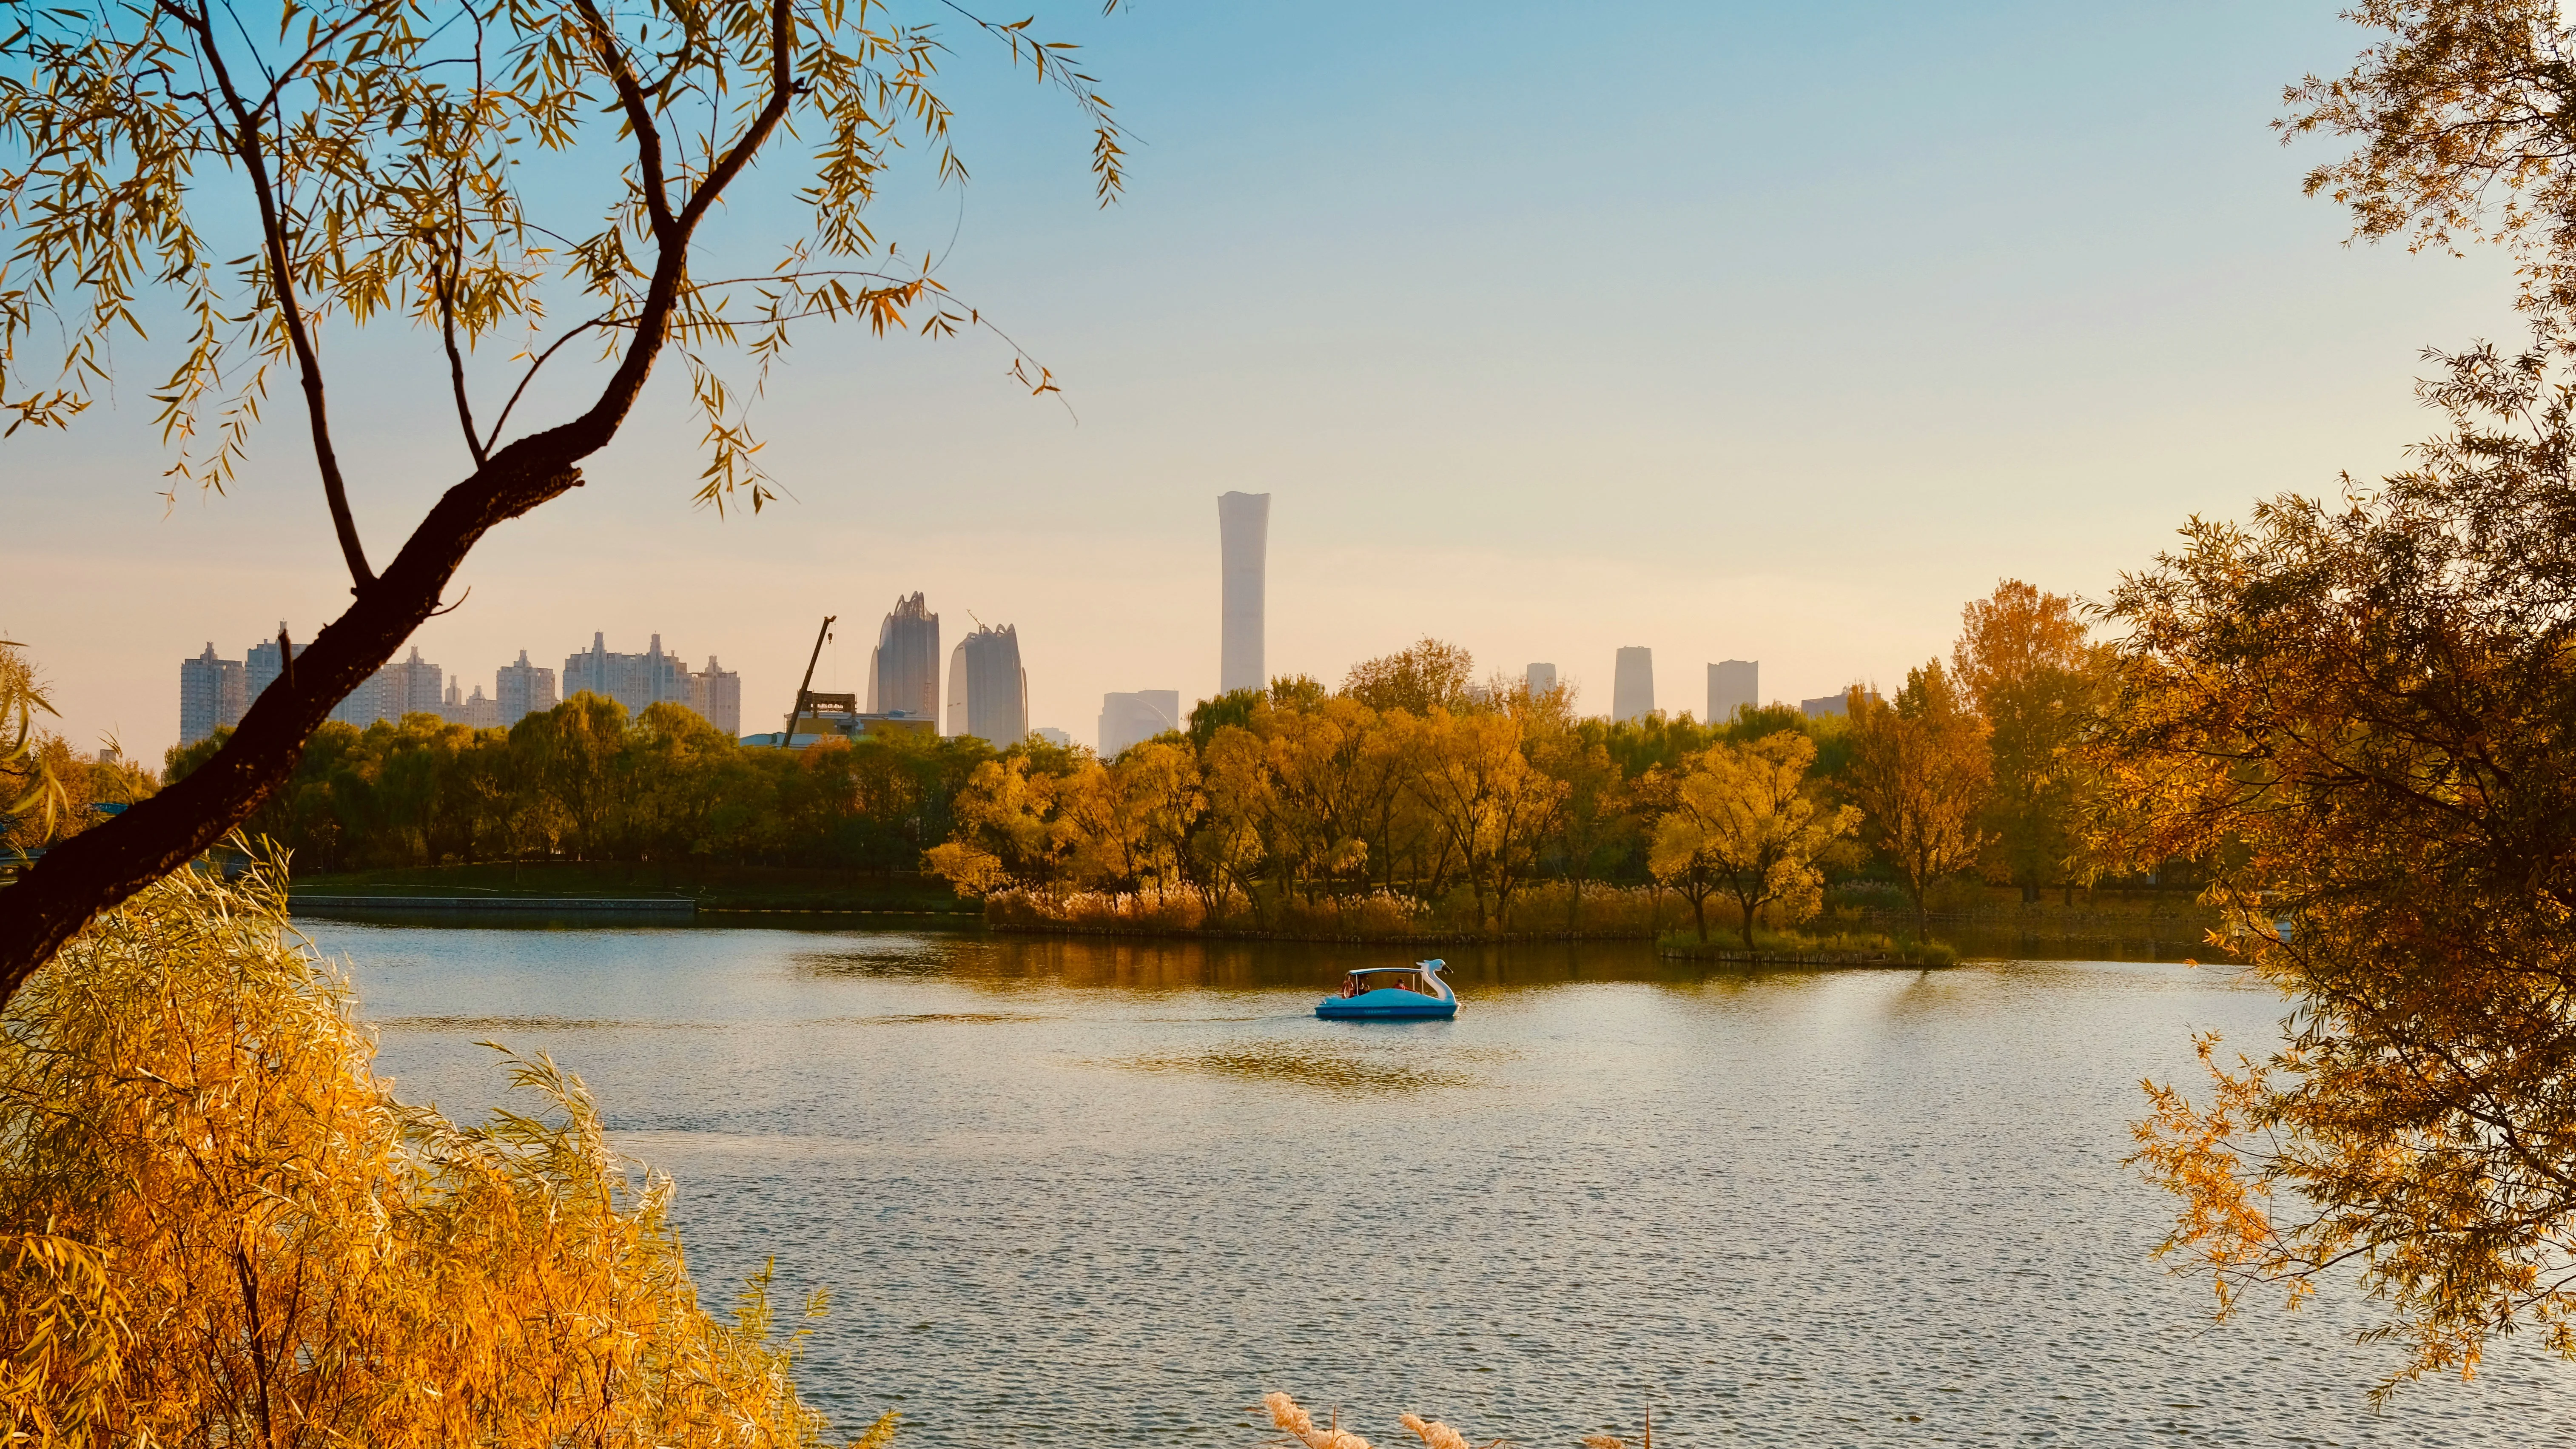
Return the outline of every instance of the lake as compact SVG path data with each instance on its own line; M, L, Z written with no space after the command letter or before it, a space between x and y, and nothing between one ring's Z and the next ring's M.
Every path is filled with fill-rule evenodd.
M1272 1387L1386 1445L1404 1409L1535 1447L1635 1428L1650 1405L1659 1443L1816 1445L1997 1443L2516 1444L2576 1441L2576 1369L2508 1343L2475 1384L2426 1382L2377 1415L2362 1399L2393 1353L2350 1343L2362 1317L2348 1294L2211 1328L2208 1289L2150 1262L2168 1205L2121 1167L2143 1075L2191 1077L2193 1030L2267 1042L2282 1004L2217 967L2065 962L1833 973L1674 970L1634 943L1450 950L1463 1007L1454 1023L1319 1023L1311 1005L1352 964L1400 964L1389 950L782 930L457 929L309 921L309 931L350 965L401 1095L475 1118L502 1089L483 1037L554 1055L595 1090L624 1150L672 1172L695 1276L711 1305L774 1254L784 1303L819 1285L834 1298L799 1380L845 1433L893 1407L917 1449L1148 1441L1250 1449L1272 1435L1254 1405Z

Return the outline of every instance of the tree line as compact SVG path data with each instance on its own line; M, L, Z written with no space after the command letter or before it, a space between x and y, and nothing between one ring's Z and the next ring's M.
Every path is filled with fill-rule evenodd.
M1795 922L1815 912L1827 871L1880 871L1907 891L1921 926L1930 889L1967 871L2035 893L2097 873L2079 848L2080 740L2108 667L2069 600L2012 580L1967 608L1950 664L1927 660L1890 702L1856 687L1843 715L1810 716L1782 705L1748 707L1722 723L1656 714L1633 722L1578 717L1570 689L1534 692L1506 679L1479 683L1469 653L1437 639L1355 666L1337 689L1301 676L1202 702L1179 729L1106 759L1031 743L977 765L954 800L955 835L927 851L930 867L965 892L1047 902L1085 891L1152 905L1186 898L1208 924L1260 928L1315 900L1386 894L1429 904L1465 896L1485 929L1529 928L1513 907L1538 880L1567 883L1565 930L1580 930L1585 885L1659 883L1684 895L1705 940L1710 900L1731 901L1748 946L1757 918Z
M675 864L754 864L906 871L919 869L923 848L951 833L951 804L963 783L995 753L980 740L899 733L826 740L799 751L744 746L681 705L658 703L632 717L615 701L584 692L506 729L469 727L420 712L360 729L334 722L317 729L291 781L244 824L292 850L298 870L319 871L539 859ZM222 747L218 735L169 754L167 779L181 779Z

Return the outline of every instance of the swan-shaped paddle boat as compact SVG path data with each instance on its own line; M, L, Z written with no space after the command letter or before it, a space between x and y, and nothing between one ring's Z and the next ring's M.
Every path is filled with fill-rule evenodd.
M1434 958L1406 967L1366 968L1346 974L1341 992L1320 1001L1314 1015L1326 1019L1385 1020L1452 1019L1459 1005L1453 991L1441 976L1446 961Z

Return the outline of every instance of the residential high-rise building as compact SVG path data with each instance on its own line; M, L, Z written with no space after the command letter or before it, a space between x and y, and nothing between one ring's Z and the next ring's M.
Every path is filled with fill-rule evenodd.
M1640 721L1655 710L1651 649L1644 647L1624 647L1617 649L1612 700L1612 718L1621 721Z
M399 720L408 713L423 712L444 717L443 673L439 666L423 660L416 645L407 659L389 662L342 700L331 712L330 718L363 729L380 720Z
M1558 671L1553 663L1532 663L1525 667L1525 690L1532 696L1544 695L1554 690L1558 683Z
M499 711L497 701L485 695L478 683L469 698L462 693L461 679L452 679L447 683L439 713L447 722L479 728L490 728L499 726Z
M1105 693L1098 724L1098 750L1102 759L1108 760L1139 743L1180 727L1179 694L1176 690Z
M1266 530L1271 495L1228 492L1218 497L1221 532L1222 583L1220 691L1267 688L1265 653Z
M974 736L1000 748L1016 743L1027 734L1026 675L1021 664L1015 626L1007 624L999 628L981 627L961 640L951 658L949 734Z
M180 745L187 746L211 736L218 727L237 727L247 706L247 689L243 662L218 658L210 641L200 656L180 662Z
M1758 676L1758 661L1731 660L1707 665L1707 724L1723 724L1733 719L1739 709L1759 705Z
M283 671L285 656L281 642L286 633L286 624L281 620L277 637L250 646L245 656L245 711Z
M567 656L560 683L565 698L584 691L619 702L632 717L659 702L690 703L690 673L681 658L663 651L658 633L652 635L647 652L640 654L619 654L605 650L604 634L595 632L592 649Z
M879 638L870 658L865 710L872 714L897 712L935 720L940 712L940 616L927 610L924 594L917 592L908 597L899 597L881 625Z
M710 655L705 670L690 675L689 707L724 734L738 737L741 732L741 706L739 673L721 669L716 656Z
M522 649L515 663L503 666L497 671L495 697L498 724L504 728L513 727L528 714L549 711L558 703L555 671L530 664L526 650Z

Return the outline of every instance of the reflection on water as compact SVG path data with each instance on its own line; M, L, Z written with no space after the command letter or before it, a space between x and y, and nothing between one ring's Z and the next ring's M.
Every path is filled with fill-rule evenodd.
M349 955L401 1089L460 1111L493 1101L501 1079L479 1037L552 1053L598 1091L623 1148L675 1172L694 1265L710 1298L775 1254L784 1287L829 1286L835 1301L802 1378L844 1426L895 1406L921 1449L1150 1440L1244 1449L1270 1436L1247 1412L1263 1389L1282 1386L1383 1442L1405 1408L1538 1447L1654 1414L1671 1442L2144 1444L2186 1434L2239 1443L2514 1444L2576 1441L2576 1402L2559 1367L2512 1343L2475 1385L2430 1384L2374 1417L2360 1396L2391 1355L2348 1342L2359 1322L2343 1298L2210 1330L2204 1289L2149 1264L2166 1207L2120 1167L2140 1075L2189 1076L2193 1029L2260 1042L2281 1006L2223 970L2142 963L1980 964L1942 972L1709 972L1624 944L1446 951L1464 1004L1454 1022L1319 1023L1310 1008L1347 968L1402 954L1347 947L744 930L453 931L318 924L317 937Z

